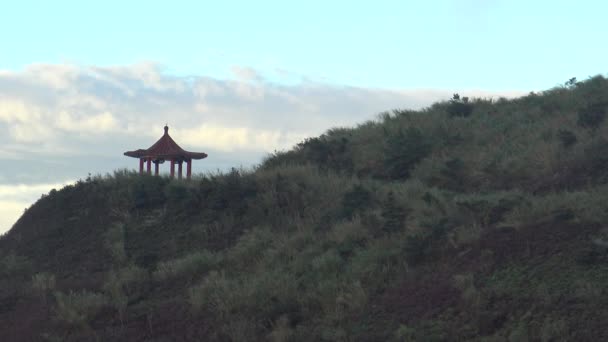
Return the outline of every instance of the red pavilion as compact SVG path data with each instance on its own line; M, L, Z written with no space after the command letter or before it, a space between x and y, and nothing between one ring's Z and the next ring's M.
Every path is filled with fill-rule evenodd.
M155 175L159 175L159 164L164 163L165 160L170 160L171 164L170 174L172 178L175 176L175 165L178 164L178 178L182 179L182 165L185 161L187 165L186 175L189 180L191 178L192 162L193 159L197 160L206 158L208 154L200 152L190 152L183 149L172 139L168 133L168 126L164 126L164 135L153 145L147 149L141 149L125 152L124 155L130 157L139 158L139 171L142 175L144 171L144 163L147 163L147 173L151 174L151 164L155 163Z

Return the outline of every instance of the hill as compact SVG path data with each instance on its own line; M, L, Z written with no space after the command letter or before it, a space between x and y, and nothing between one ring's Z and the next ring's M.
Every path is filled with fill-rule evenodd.
M274 153L254 169L202 175L189 182L146 176L120 170L111 175L90 177L49 193L36 202L0 240L0 333L3 341L210 341L434 341L457 340L490 341L607 341L608 289L608 126L604 121L608 107L608 79L598 75L583 82L569 81L564 86L514 99L470 99L458 96L420 111L394 110L353 128L334 128L319 137L307 139L289 151Z

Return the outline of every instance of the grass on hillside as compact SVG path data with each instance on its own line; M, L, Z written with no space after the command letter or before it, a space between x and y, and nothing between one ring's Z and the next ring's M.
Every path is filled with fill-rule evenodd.
M289 151L274 153L255 169L203 175L187 182L117 170L113 175L90 177L41 198L0 241L0 329L12 339L25 336L55 340L134 340L199 339L244 341L375 340L455 340L510 341L599 340L607 338L603 327L608 315L606 302L608 233L603 226L607 219L608 128L604 121L608 105L608 80L600 76L581 82L570 81L562 87L512 100L470 99L458 96L420 111L396 110L353 128L336 128L319 137L308 139Z

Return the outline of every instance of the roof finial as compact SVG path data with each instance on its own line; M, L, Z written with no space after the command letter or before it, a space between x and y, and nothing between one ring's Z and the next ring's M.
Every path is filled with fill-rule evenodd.
M164 127L164 134L166 135L168 134L168 130L169 130L168 124L167 123Z

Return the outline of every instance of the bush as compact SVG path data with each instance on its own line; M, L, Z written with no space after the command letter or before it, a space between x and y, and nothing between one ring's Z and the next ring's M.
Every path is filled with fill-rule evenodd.
M397 203L394 193L392 191L388 193L387 198L382 205L382 217L384 221L382 228L383 232L389 234L398 232L402 230L409 211Z
M371 192L361 185L359 184L353 186L349 191L345 193L342 200L343 214L346 218L352 218L355 213L363 211L371 206L372 200L371 196Z
M351 279L355 279L361 282L367 293L371 295L379 293L390 284L390 280L398 277L402 277L408 266L404 257L403 241L399 238L391 238L386 237L369 241L366 248L357 249L346 265L346 276Z
M127 257L125 249L125 228L124 224L120 223L116 223L111 226L106 233L105 238L105 245L111 256L113 261L116 265L123 265L127 261Z
M241 269L250 269L250 267L260 261L262 257L262 251L268 250L272 245L276 234L273 234L270 229L263 227L254 227L251 231L247 231L241 236L237 242L226 254L227 260L231 265Z
M129 192L133 200L134 207L137 209L149 208L160 204L165 201L164 193L163 189L168 180L163 177L159 177L146 175L142 175L134 178L129 183Z
M226 319L231 313L235 312L241 300L237 295L242 292L242 284L236 282L227 278L224 274L216 271L212 271L207 275L199 285L190 288L189 293L189 301L192 307L197 311L205 308L216 314L219 319Z
M327 169L338 170L342 172L352 172L353 168L353 164L352 159L347 152L349 141L346 137L331 137L328 135L324 135L320 137L309 138L295 147L303 153L305 162L311 162Z
M31 286L33 291L40 296L41 300L46 304L47 300L47 296L49 292L55 289L56 283L55 275L48 273L43 272L41 273L36 273L32 278L32 282Z
M560 129L557 134L557 136L559 139L563 147L568 148L577 143L577 136L572 132L568 130L566 130Z
M447 111L450 117L467 117L471 115L473 111L473 105L469 102L467 97L460 98L459 94L454 94L452 99L451 99L447 108Z
M153 274L154 279L161 281L177 277L198 275L199 274L207 271L216 266L219 261L218 255L206 250L198 251L180 258L159 263Z
M135 265L129 265L129 266L121 268L115 271L114 270L110 272L103 286L105 292L108 296L108 304L115 308L118 311L121 322L123 324L128 304L129 297L141 289L148 281L148 271Z
M501 222L508 213L521 203L522 195L517 192L498 192L491 195L484 195L478 194L457 196L454 201L462 215L464 223L471 224L477 223L483 227Z
M193 183L189 181L172 180L165 186L164 191L166 199L166 206L169 213L174 217L181 215L187 216L195 213L200 207L200 201L201 199L198 195L197 190L197 186Z
M465 164L462 159L458 158L451 158L445 162L440 171L442 182L438 185L454 191L464 191L466 188L466 169Z
M594 131L598 129L600 125L604 122L606 114L606 103L596 103L598 104L593 104L579 110L578 113L578 119L577 124L582 127Z
M385 165L389 178L394 179L405 179L409 177L411 171L417 163L429 155L432 149L432 145L418 128L410 127L405 132L401 130L398 134L388 137L387 144L385 150Z
M352 220L340 222L334 225L328 235L329 240L337 244L337 249L341 256L350 256L355 250L364 246L365 242L369 237L365 226L364 226L359 218L355 218Z
M83 327L88 325L89 320L97 314L107 303L106 297L101 294L90 292L84 290L80 292L75 292L71 291L67 294L60 292L55 292L56 306L56 315L59 320L69 325L77 327Z
M272 331L267 335L268 339L272 342L281 342L290 341L294 339L294 335L295 333L291 326L290 322L287 316L282 316L272 324Z
M28 258L12 253L0 258L0 277L6 277L23 276L31 272L32 265Z
M407 236L405 244L405 258L408 264L413 266L421 263L426 260L427 257L433 255L435 252L447 249L447 246L443 243L445 239L446 234L450 229L454 228L455 222L452 222L446 218L434 218L431 222L424 224L425 231Z
M109 272L107 282L104 284L109 288L114 286L119 287L127 293L135 292L137 288L142 286L147 283L149 276L148 272L146 269L139 267L135 265L128 265L128 266L113 270Z
M542 342L557 341L564 340L568 340L570 330L568 326L568 319L555 319L551 317L546 317L542 324L540 328L540 339Z

